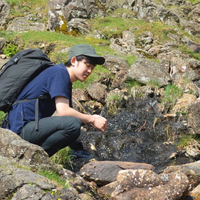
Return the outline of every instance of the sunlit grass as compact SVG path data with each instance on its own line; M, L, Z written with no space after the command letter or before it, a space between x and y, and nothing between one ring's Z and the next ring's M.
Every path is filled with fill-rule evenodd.
M46 0L12 0L5 0L10 6L10 15L12 16L19 17L24 16L24 13L28 12L34 15L36 14L36 8L38 11L38 8L41 15L42 13L43 17L43 21L47 21L48 11L48 1Z

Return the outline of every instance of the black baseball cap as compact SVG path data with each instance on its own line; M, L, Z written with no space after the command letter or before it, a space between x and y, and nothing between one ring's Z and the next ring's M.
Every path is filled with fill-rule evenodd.
M68 59L70 60L71 58L75 56L84 55L90 57L95 58L95 63L99 65L101 65L105 62L105 58L98 55L97 54L95 51L95 50L92 46L85 44L77 44L79 45L75 45L70 48L69 53Z

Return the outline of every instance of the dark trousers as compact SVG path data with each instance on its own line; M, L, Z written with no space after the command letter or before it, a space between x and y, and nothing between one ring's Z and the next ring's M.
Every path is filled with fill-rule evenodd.
M76 141L80 134L81 122L80 120L74 117L64 116L54 116L45 118L39 120L39 129L37 132L35 129L35 121L30 122L24 126L20 135L20 137L29 142L40 146L47 152L49 156L51 156L61 149L69 145L75 141Z

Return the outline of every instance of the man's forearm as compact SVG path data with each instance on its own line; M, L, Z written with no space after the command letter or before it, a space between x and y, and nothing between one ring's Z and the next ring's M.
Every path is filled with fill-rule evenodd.
M80 119L81 122L84 123L93 123L94 119L93 121L93 116L91 115L81 113L72 108L68 108L67 110L62 112L63 113L58 113L59 116L72 116L77 118Z

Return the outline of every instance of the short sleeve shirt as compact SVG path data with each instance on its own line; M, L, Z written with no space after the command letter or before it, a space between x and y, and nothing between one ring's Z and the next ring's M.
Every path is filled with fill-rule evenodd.
M17 100L28 99L33 99L38 97L44 94L49 94L50 98L43 100L39 100L39 119L51 116L55 112L56 108L55 103L55 97L62 96L68 99L71 107L72 107L72 85L68 71L66 67L62 64L52 66L48 68L43 71L30 82L28 83L19 96ZM35 104L36 100L32 100L14 105L10 112L8 116L9 124L9 129L18 134L20 134L22 127L27 123L35 120Z

